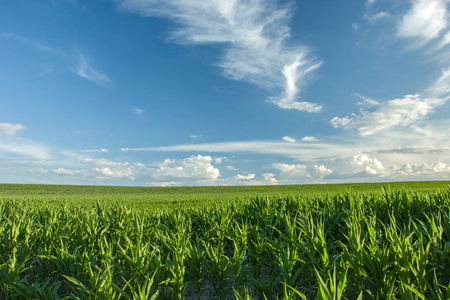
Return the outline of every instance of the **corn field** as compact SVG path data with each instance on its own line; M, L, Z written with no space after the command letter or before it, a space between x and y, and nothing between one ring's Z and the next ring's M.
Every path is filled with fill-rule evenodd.
M130 204L105 205L100 201L89 207L66 204L43 207L25 200L0 200L0 299L450 299L450 189L428 192L385 189L378 193L357 194L349 190L338 195L309 197L287 196L274 199L258 197L246 202L235 201L221 205L156 211L136 209Z

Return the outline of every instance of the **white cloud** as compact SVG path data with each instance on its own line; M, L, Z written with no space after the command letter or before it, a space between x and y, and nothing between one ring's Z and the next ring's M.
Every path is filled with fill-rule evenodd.
M438 43L437 48L438 49L442 48L443 47L448 44L450 44L450 31L447 31L447 32L442 38L440 42Z
M225 169L232 170L238 170L236 168L230 165L229 165L225 167L227 168Z
M293 143L297 142L295 141L297 140L289 136L285 136L281 139L287 142Z
M151 178L156 181L166 182L170 181L183 182L213 182L219 178L220 174L219 170L211 164L213 160L212 157L208 156L197 155L184 159L166 159L165 161L155 164L158 167L152 171Z
M239 174L237 175L236 176L237 180L249 180L254 179L256 175L255 174L251 174L243 175Z
M0 140L0 153L4 157L2 158L8 160L20 159L43 160L47 160L51 158L51 155L47 147L29 140L19 139L12 140Z
M140 117L141 116L143 116L144 112L144 110L136 106L134 107L132 107L132 112L136 114L136 115Z
M72 176L80 174L80 171L78 170L71 170L63 168L59 168L57 169L51 170L52 173L60 175L65 175Z
M275 174L271 173L265 173L260 177L255 175L257 174L250 174L244 175L238 174L235 176L229 178L223 179L218 182L221 185L277 185L279 181L275 178Z
M264 182L265 182L270 185L276 185L278 184L278 180L275 178L275 174L271 173L265 173L263 174Z
M450 175L450 167L446 164L442 162L433 162L435 163L423 164L406 164L399 166L394 166L390 168L390 173L391 171L393 177L404 179L407 178L415 177L419 176L423 178L431 177L434 179L447 179Z
M306 142L315 142L319 141L318 139L312 136L306 136L302 138L301 141Z
M295 181L299 182L312 181L322 180L326 176L332 173L332 171L323 165L319 165L315 164L314 165L298 164L275 163L271 166L279 171L279 179L286 181Z
M319 67L321 63L310 57L310 50L305 47L286 46L291 33L288 24L291 19L291 6L276 6L276 1L262 0L246 1L224 0L213 0L209 1L195 0L190 1L178 0L156 1L126 0L118 0L121 9L139 13L145 16L166 18L174 22L178 25L171 34L171 40L181 44L220 44L224 52L217 65L222 68L224 76L234 80L243 80L251 82L263 87L276 88L280 90L280 95L276 97L271 97L268 101L275 104L284 109L294 109L312 112L320 111L320 105L308 102L297 102L296 99L308 74Z
M447 96L447 98L449 93L450 95L450 67L442 71L441 75L438 79L431 87L428 91L429 91L433 94L440 96Z
M331 175L327 176L327 180L348 181L366 181L370 179L375 180L379 179L388 180L427 180L447 179L450 174L450 168L445 162L435 162L420 164L394 164L386 167L379 159L365 153L358 152L348 156L326 160L325 163L333 171Z
M275 163L272 166L280 172L280 178L287 178L291 179L295 178L300 179L300 178L309 177L309 173L307 170L307 166L305 165L297 164Z
M397 36L404 38L413 38L416 42L416 46L421 46L438 37L442 31L447 27L448 16L447 9L447 0L412 0L412 7L402 19L398 26Z
M91 153L105 153L109 152L109 150L104 148L100 148L102 149L94 149L82 150L82 152Z
M116 162L106 159L102 158L96 159L88 158L86 158L80 161L84 164L89 164L101 166L116 167L126 167L130 165L131 164L127 162L121 163L123 162Z
M323 161L331 171L327 178L331 180L338 180L355 179L359 180L364 181L364 178L378 178L387 176L389 173L380 161L376 158L374 158L367 154L361 152L357 152L349 156L345 156L336 158L328 159Z
M228 160L228 158L224 156L225 157L215 157L213 160L214 163L219 164L220 164L224 161Z
M89 169L77 170L61 168L50 170L50 172L58 175L69 176L79 176L87 178L107 179L116 178L126 178L130 180L134 180L136 178L133 176L134 172L131 168L121 168L121 169L106 167L95 167L97 168Z
M77 169L71 168L71 169L60 167L48 171L54 174L68 176L77 176L87 178L105 179L120 178L131 180L135 180L135 177L147 169L144 164L139 163L117 162L102 158L98 159L84 158L79 161L80 165L76 165ZM86 168L86 165L91 165L96 167Z
M330 121L334 128L352 129L356 129L361 136L366 136L371 135L377 132L386 130L396 126L402 126L411 124L418 120L422 119L432 112L435 107L443 104L446 100L435 98L424 98L419 94L407 95L402 98L392 100L382 103L376 104L376 110L371 112L362 109L359 114L354 114L341 118L335 117Z
M22 124L1 123L0 123L0 135L4 135L15 136L17 131L22 130L25 128Z
M391 17L390 13L386 11L382 11L384 12L380 12L371 14L364 14L364 18L368 20L369 22L374 23L382 19L386 18Z
M375 4L376 0L367 0L365 3L366 8L370 7Z
M121 151L146 151L169 152L195 152L218 153L224 153L245 152L263 154L272 154L296 158L308 159L318 156L327 156L331 153L344 153L350 151L348 150L351 146L342 148L337 146L336 144L319 143L287 143L283 141L240 141L238 142L206 143L200 144L188 144L160 147L138 148L122 148Z
M359 25L355 22L352 23L352 28L355 32L358 31L359 27Z
M323 179L326 176L332 173L333 171L330 169L329 169L323 165L314 165L314 167L312 173L315 178Z
M94 67L88 62L83 54L84 53L79 52L77 58L77 63L74 69L73 70L75 74L81 77L100 85L107 83L110 81L108 77L100 72L94 69Z
M362 100L362 102L358 102L358 105L362 106L369 107L375 106L379 104L378 102L369 97L367 97L357 93L357 94L354 95L358 97Z

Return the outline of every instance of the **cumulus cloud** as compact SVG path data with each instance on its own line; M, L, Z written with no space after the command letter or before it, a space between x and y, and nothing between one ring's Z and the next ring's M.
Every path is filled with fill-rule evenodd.
M361 179L362 180L369 178L379 178L388 175L388 173L386 169L380 161L376 158L372 157L369 155L361 152L357 152L349 156L346 156L324 160L324 164L333 172L330 172L327 178L331 180L344 180L348 179L357 180Z
M251 174L243 175L239 174L237 175L236 176L237 180L249 180L254 179L256 175L255 174Z
M77 58L77 63L73 70L74 73L79 76L100 85L104 84L109 82L110 80L106 75L100 72L95 69L94 68L89 61L88 62L83 54L84 53L79 52Z
M213 158L209 156L196 155L185 159L167 159L162 162L155 164L157 168L152 171L151 178L156 181L165 182L171 181L182 182L213 182L219 178L220 174L219 170L212 165Z
M225 77L235 80L244 80L263 87L275 88L280 90L280 95L267 99L283 109L293 109L311 112L316 112L322 109L320 105L308 102L296 102L301 87L309 74L320 66L321 62L311 58L311 52L308 48L299 46L286 46L290 36L290 29L288 24L291 19L292 10L290 6L277 6L276 1L262 0L246 1L224 0L203 1L199 0L190 1L178 0L156 1L128 0L117 0L120 9L137 13L149 17L159 17L169 19L178 25L171 33L170 40L182 44L218 44L225 51L217 64L222 70Z
M17 131L22 130L25 128L22 124L1 123L0 123L0 136L3 135L15 136Z
M309 173L306 169L306 165L296 164L276 163L275 162L272 166L280 172L280 177L285 178L297 178L308 177Z
M410 38L416 41L416 46L421 46L438 37L443 30L447 27L448 18L447 5L448 0L413 0L411 8L403 17L397 28L397 37Z
M287 181L298 181L296 182L313 181L322 180L326 176L332 173L332 171L323 165L314 164L295 164L279 163L275 163L271 166L280 172L278 175L280 179Z
M450 174L450 166L442 162L432 162L434 163L422 164L405 164L399 166L395 165L388 170L392 173L392 176L398 178L402 179L414 177L419 176L423 178L427 178L431 177L434 179L447 179Z
M263 176L256 176L256 174L248 174L244 175L238 174L235 176L229 178L223 179L218 182L221 185L277 185L278 181L273 173L265 173L261 175Z
M267 184L272 185L276 185L278 184L278 180L275 177L276 175L272 173L265 173L263 174L264 182Z
M391 180L422 180L426 179L433 180L448 178L450 174L450 168L445 162L437 162L418 164L400 164L384 165L378 158L366 153L358 152L351 155L337 158L329 159L323 162L333 171L326 178L330 180L345 181L363 181L371 179L376 180L381 178L385 178Z
M383 103L373 104L376 108L374 111L361 110L359 114L354 114L344 117L334 117L331 121L332 126L336 128L351 129L355 129L362 136L368 136L380 131L386 130L396 126L402 126L407 125L424 118L433 111L436 106L441 105L446 101L438 98L424 98L419 94L407 95L402 98L393 99Z

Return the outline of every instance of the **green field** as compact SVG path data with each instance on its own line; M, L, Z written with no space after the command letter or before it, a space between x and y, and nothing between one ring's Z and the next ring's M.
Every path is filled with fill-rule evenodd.
M0 299L187 299L450 299L450 181L332 185L260 186L238 187L186 187L168 188L28 185L0 184Z
M143 210L191 208L199 208L211 205L224 204L237 201L242 202L248 201L257 197L267 197L271 199L286 196L301 196L308 197L329 195L330 196L345 192L349 189L358 193L380 193L382 188L390 188L394 190L421 191L444 189L450 187L450 181L432 181L422 182L413 182L368 183L346 184L297 185L271 186L228 186L206 187L132 187L110 186L84 186L48 185L0 184L0 200L26 200L34 205L42 205L46 207L63 204L82 206L92 206L98 201L105 205L114 205L118 203Z

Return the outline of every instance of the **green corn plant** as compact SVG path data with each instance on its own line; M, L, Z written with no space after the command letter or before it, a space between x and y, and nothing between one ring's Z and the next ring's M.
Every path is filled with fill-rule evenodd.
M326 239L325 231L325 227L323 218L314 219L312 214L310 213L306 218L301 226L304 240L302 240L300 245L304 253L308 256L310 263L319 266L321 272L325 271L328 266L330 262L330 258L328 254L328 245Z
M198 300L201 299L202 292L203 279L204 273L205 275L205 270L206 254L201 247L201 243L194 244L189 241L187 245L186 270L187 274L194 286L195 292Z
M50 285L51 279L48 279L47 281L41 284L38 282L30 283L26 281L17 282L12 285L12 288L15 292L14 296L19 297L23 299L36 299L45 300L66 299L59 297L58 290L61 284L60 282L55 282Z
M337 279L336 265L333 269L333 275L329 269L327 278L325 282L319 273L316 268L314 268L317 279L319 283L318 291L316 299L321 300L340 300L343 296L344 291L347 287L347 275L348 269L344 270L342 275Z
M186 287L184 284L185 268L185 257L187 252L185 243L180 243L173 253L173 258L167 260L168 267L170 275L170 279L167 282L173 298L176 299L183 299L183 293Z
M295 286L298 281L301 274L303 273L306 266L305 261L299 258L299 252L294 248L292 251L289 244L284 247L279 247L281 246L276 247L277 258L280 272L281 276L281 282L286 285L291 286Z
M204 246L206 253L206 269L207 267L209 281L210 281L213 288L214 297L222 296L226 288L227 284L229 268L229 258L224 254L222 249L213 245L209 244L205 242Z
M343 256L345 260L349 262L351 267L354 274L351 279L355 284L354 289L358 291L362 290L363 279L366 275L364 267L364 262L363 251L365 242L364 238L362 234L362 228L361 224L357 218L353 218L346 220L348 235L344 234L347 241L345 242L340 242L341 246L343 250Z
M234 293L237 300L253 300L253 299L249 293L247 288L241 293L237 290L233 288Z
M233 252L233 256L230 260L230 262L233 274L233 285L236 290L239 291L244 283L246 282L248 270L247 271L247 266L245 263L247 259L247 249L243 247L240 242L233 241L234 250Z
M96 265L96 272L94 272L90 266L89 269L90 276L88 281L88 285L83 284L80 280L70 276L62 275L68 282L74 284L77 288L71 287L75 292L80 291L83 299L100 299L104 298L111 299L120 299L120 295L117 291L113 284L113 273L112 268L108 268L104 270L100 270Z
M299 298L303 300L307 300L307 297L303 293L292 287L286 284L284 284L283 297L282 299L285 300L295 300Z
M125 287L121 288L114 283L112 283L113 287L124 297L129 300L154 300L158 299L159 291L157 290L153 293L153 283L156 272L155 272L152 277L148 276L145 279L145 281L140 282L136 279L131 279L128 281L124 281L126 282ZM126 292L127 289L130 292ZM133 280L134 284L131 283Z

